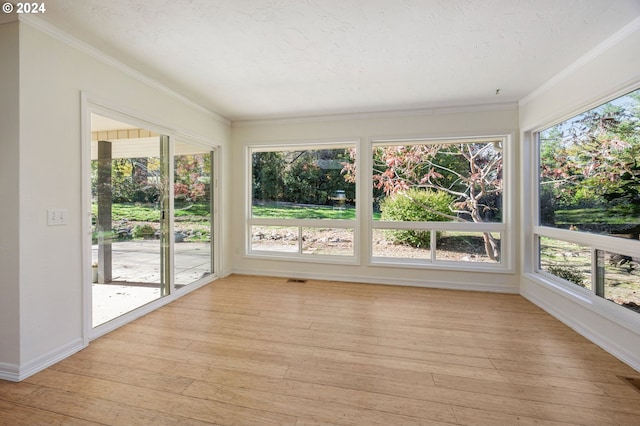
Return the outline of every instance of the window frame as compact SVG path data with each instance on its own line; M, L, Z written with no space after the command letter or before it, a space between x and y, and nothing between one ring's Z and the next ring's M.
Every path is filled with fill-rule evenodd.
M503 273L515 273L514 219L514 166L515 159L513 145L514 135L510 133L489 133L482 135L464 135L441 137L426 137L422 136L394 138L390 137L375 137L369 139L365 164L362 152L359 157L360 168L366 168L365 187L368 236L368 265L407 268ZM470 222L406 222L373 220L373 195L371 187L373 180L373 149L377 146L432 144L444 143L448 144L482 142L492 142L500 140L502 147L503 169L502 213L502 222L487 222L482 224ZM501 259L498 263L440 260L436 258L436 231L466 231L499 233ZM403 258L373 256L373 232L377 229L405 229L431 231L431 260L415 260Z
M361 202L356 202L356 219L296 219L274 218L256 218L252 216L253 197L252 178L253 171L252 162L252 155L256 152L289 151L303 150L340 149L354 148L356 152L356 162L360 162L360 139L352 138L344 139L289 142L252 143L245 147L244 163L245 181L245 229L244 257L249 258L275 259L317 263L346 264L356 265L360 263L360 234ZM352 230L353 236L353 255L330 255L306 254L302 251L303 246L302 235L305 228L335 228ZM252 226L277 226L298 228L297 252L286 252L263 250L253 250L252 245ZM356 194L358 194L360 181L358 172L356 176Z
M525 250L524 273L529 273L539 282L605 316L618 323L622 319L625 326L633 330L640 331L640 315L599 295L597 290L598 266L597 251L603 251L637 258L640 257L640 240L625 239L620 237L577 231L541 225L540 208L540 168L541 164L540 145L540 134L548 129L640 89L640 84L637 83L609 94L573 110L557 119L551 120L544 124L523 132L525 138L529 143L529 158L533 159L528 175L531 185L530 202L531 208L528 221L531 232ZM591 257L591 289L583 288L561 278L541 268L540 237L582 245L590 249ZM523 152L525 158L528 151Z
M221 173L219 161L223 152L223 146L215 140L194 134L190 131L161 124L137 111L133 111L86 92L80 92L81 112L81 134L82 210L88 213L82 215L81 225L83 230L91 230L91 172L90 168L91 156L91 114L97 114L118 121L135 125L169 137L169 149L167 153L169 172L169 186L173 187L174 141L180 141L205 149L213 154L212 163L213 168L212 175L211 214L210 223L212 235L220 235L222 215L218 210L222 196L217 184ZM134 310L96 327L92 323L92 279L91 232L87 231L82 239L83 314L82 335L83 345L87 346L89 342L139 317L171 302L219 278L219 272L224 261L221 249L222 238L211 238L211 258L212 273L181 288L175 287L173 266L169 272L169 280L170 290L169 294L139 307ZM171 205L167 219L169 235L173 235L174 218L173 213L173 203L174 191L170 189L168 201ZM174 259L173 247L176 242L171 241L168 246L170 262L172 266Z

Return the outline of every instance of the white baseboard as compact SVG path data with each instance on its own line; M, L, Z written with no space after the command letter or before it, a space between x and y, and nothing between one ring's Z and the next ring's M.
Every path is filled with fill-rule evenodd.
M284 270L270 270L266 272L262 270L256 270L244 268L234 268L231 273L236 274L290 278L298 278L350 282L390 285L447 289L454 290L477 291L515 294L519 294L519 289L516 285L512 286L507 285L463 282L453 282L408 279L399 277L389 278L384 278L372 276L349 275L325 273L303 273Z
M12 364L0 363L0 379L16 382L21 381L38 372L43 370L52 365L85 348L83 339L79 338L70 343L52 351L44 355L21 366Z
M524 278L521 287L521 295L584 337L597 345L640 373L640 348L640 334L631 329L622 321L618 321L606 312L599 312L602 308L596 304L587 306L578 298L574 298L563 294L534 281Z
M0 363L0 379L15 382L19 382L19 366L14 364L4 363Z

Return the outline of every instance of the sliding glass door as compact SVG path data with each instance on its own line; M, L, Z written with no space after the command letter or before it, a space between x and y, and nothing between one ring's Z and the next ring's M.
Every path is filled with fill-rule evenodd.
M175 143L173 187L174 186L173 218L174 238L174 287L179 288L197 281L213 273L213 256L212 245L213 237L212 214L212 200L213 168L214 160L213 153L196 145L179 141Z
M212 182L214 157L210 150L190 143L170 140L169 136L156 133L132 124L92 113L91 165L92 265L93 276L92 293L92 326L97 327L194 282L200 282L213 272Z
M167 294L167 276L163 258L163 248L167 243L167 223L161 219L167 215L166 189L168 182L167 163L160 155L168 150L168 138L139 127L94 115L92 119L91 163L92 179L92 267L93 275L92 298L92 314L94 327L104 323Z

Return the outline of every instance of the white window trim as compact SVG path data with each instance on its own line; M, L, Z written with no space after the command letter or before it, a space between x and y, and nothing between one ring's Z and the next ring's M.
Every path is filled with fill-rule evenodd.
M372 211L373 197L370 184L373 178L372 161L371 155L359 157L360 169L366 172L363 182L368 182L364 196L360 197L366 202L367 228L366 233L368 237L366 246L368 250L367 257L369 266L387 266L391 267L466 271L475 272L514 273L516 253L513 228L515 224L514 219L515 158L513 146L515 137L513 133L499 132L477 136L473 135L422 137L370 137L368 145L362 152L371 153L375 146L386 145L414 145L426 143L456 143L501 141L503 152L503 189L502 198L503 214L501 223L489 222L481 224L465 222L394 222L374 220ZM414 229L440 231L452 231L499 232L501 245L501 263L436 260L434 249L430 261L385 257L374 257L372 251L373 229ZM431 232L432 247L435 247L435 233Z
M356 216L355 220L325 219L298 219L256 218L252 217L252 153L257 152L284 151L330 149L356 148L357 162L360 162L360 138L345 138L345 139L286 142L271 142L250 144L246 146L244 158L245 184L245 226L245 245L243 257L254 259L265 259L322 263L354 265L360 264L360 231L358 225L362 207L360 202L356 202ZM353 230L353 255L322 255L302 253L302 228L340 228ZM294 252L265 251L252 249L251 227L256 225L298 227L298 250ZM360 178L356 174L356 190L359 195Z
M515 234L513 230L515 213L515 164L514 133L500 131L480 135L466 134L429 137L422 136L410 137L372 137L365 142L357 138L322 140L249 142L245 147L244 156L244 198L245 202L244 221L245 236L243 257L249 259L262 259L348 265L362 265L375 267L408 268L514 274L515 270ZM373 221L371 181L372 177L372 161L370 154L375 144L417 144L426 142L437 143L484 142L499 140L502 144L504 164L503 173L503 219L501 223L492 222L481 224L453 222L433 222L409 223ZM357 154L356 183L356 220L251 218L252 173L251 153L280 150L339 148L355 147ZM372 257L372 233L374 229L405 226L414 229L451 230L472 230L476 232L499 232L501 244L501 263L451 261L441 260L434 262L413 261L408 259ZM296 252L259 251L251 249L251 229L255 225L278 226L342 228L354 229L354 256L326 255L313 255Z
M597 295L595 291L595 249L640 258L640 240L632 240L611 236L580 232L540 225L539 167L540 162L538 136L540 132L636 90L640 89L640 84L636 83L632 86L626 85L604 97L583 104L558 118L521 132L526 142L522 157L531 159L528 164L531 169L523 171L523 189L530 194L530 198L523 200L523 226L530 231L525 233L522 260L524 275L529 279L571 300L636 333L640 333L640 315ZM592 289L587 289L577 286L539 268L540 262L539 237L546 237L586 246L592 250Z

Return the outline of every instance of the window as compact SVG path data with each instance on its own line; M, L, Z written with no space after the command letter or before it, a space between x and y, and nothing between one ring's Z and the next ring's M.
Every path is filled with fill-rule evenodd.
M313 146L250 147L251 175L251 209L248 223L249 253L255 255L278 255L292 258L355 257L355 247L356 187L355 178L349 171L355 169L355 143L331 144L320 143Z
M640 257L640 122L640 90L636 90L537 133L539 163L538 174L538 218L535 230L538 243L538 272L551 274L557 281L571 286L575 284L589 290L596 295L636 311L640 303L640 276L638 265Z
M372 156L372 255L374 263L392 262L396 264L427 265L431 264L482 267L505 268L503 243L505 232L504 151L508 137L492 138L429 140L374 141Z

